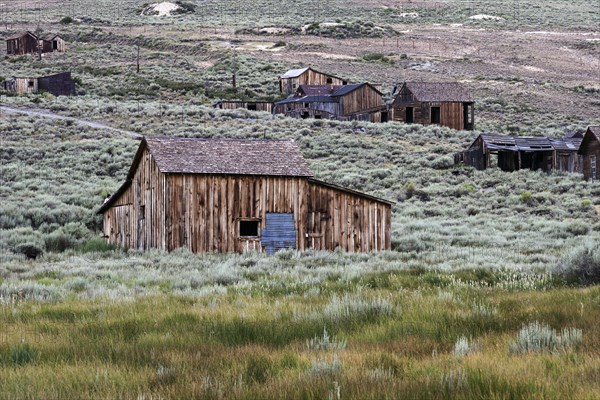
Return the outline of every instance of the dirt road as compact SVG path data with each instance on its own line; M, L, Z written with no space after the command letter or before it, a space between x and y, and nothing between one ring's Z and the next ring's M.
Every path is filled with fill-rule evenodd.
M21 114L59 120L70 120L76 122L77 124L97 129L105 129L129 135L141 139L142 135L136 132L124 130L108 126L101 123L74 118L61 115L42 110L38 110L23 108L15 108L3 106L0 106L0 113L15 114Z

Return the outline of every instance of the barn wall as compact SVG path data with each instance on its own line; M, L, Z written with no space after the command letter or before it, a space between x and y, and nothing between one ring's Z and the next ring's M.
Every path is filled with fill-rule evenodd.
M219 104L219 109L236 109L240 108L247 109L249 105L256 105L256 111L263 111L271 113L273 107L273 103L269 102L256 102L228 101L224 101Z
M317 182L309 181L307 195L306 210L304 214L306 230L304 235L307 239L306 247L318 250L334 250L338 247L345 251L352 252L365 252L391 249L391 206L383 203Z
M37 93L39 88L38 78L15 78L7 81L7 89L9 91L19 93Z
M71 77L71 72L62 73L38 78L39 84L39 91L44 90L56 96L63 95L72 95L75 91L75 86L74 82Z
M30 35L25 35L22 37L14 39L10 39L6 41L7 45L7 54L12 55L22 55L30 53L36 53L37 49L38 40Z
M308 70L299 76L292 78L280 78L280 86L281 92L287 95L294 94L299 86L300 85L344 85L348 83L342 79L316 71ZM328 82L328 77L332 81Z
M440 107L440 125L459 130L464 129L465 125L463 110L463 103L457 102L429 103L421 103L417 102L412 104L404 104L401 106L394 105L391 118L395 121L404 122L405 120L405 111L406 107L413 107L414 119L414 123L425 125L431 125L431 115L430 111L431 107Z
M341 110L344 115L349 115L375 109L383 106L383 101L381 95L371 87L368 85L364 85L341 97Z
M592 134L586 134L582 143L580 147L579 153L583 156L583 162L582 169L585 179L592 179L592 161L591 156L595 156L596 160L596 179L600 178L600 141L592 139Z
M66 49L65 42L62 38L58 37L54 38L56 39L50 40L43 40L42 47L42 51L45 53L57 51L58 52L64 52ZM54 49L53 42L56 42L57 46L57 49Z
M103 218L104 224L104 233L109 242L125 248L131 248L144 249L155 248L166 249L163 238L165 230L164 218L164 187L165 179L164 175L160 174L153 158L146 148L142 154L136 171L129 187L104 214Z

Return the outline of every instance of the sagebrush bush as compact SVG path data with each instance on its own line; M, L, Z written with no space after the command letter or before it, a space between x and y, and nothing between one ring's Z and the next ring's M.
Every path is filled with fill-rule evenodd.
M566 328L562 330L561 335L558 335L556 331L546 324L536 321L522 327L518 333L515 341L511 344L510 349L511 353L546 352L558 352L565 351L580 344L583 340L582 330L575 328Z
M591 285L600 283L600 248L597 243L587 242L568 251L566 255L558 262L553 271L554 274L570 284L587 285Z

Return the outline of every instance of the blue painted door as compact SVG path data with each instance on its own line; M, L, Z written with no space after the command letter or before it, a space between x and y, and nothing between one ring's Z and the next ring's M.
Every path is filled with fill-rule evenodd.
M261 245L265 247L267 254L271 255L281 249L296 248L296 241L297 235L294 223L293 213L266 213L266 229L262 231L261 240Z

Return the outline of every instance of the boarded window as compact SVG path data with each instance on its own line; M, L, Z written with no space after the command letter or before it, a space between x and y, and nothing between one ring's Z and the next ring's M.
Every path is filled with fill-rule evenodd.
M434 124L439 124L440 122L440 107L431 107L431 123Z
M279 250L291 248L296 249L296 230L292 213L266 213L266 228L263 232L261 244L265 248L268 255L272 255Z
M255 237L259 236L259 220L240 220L239 223L239 227L240 237Z

